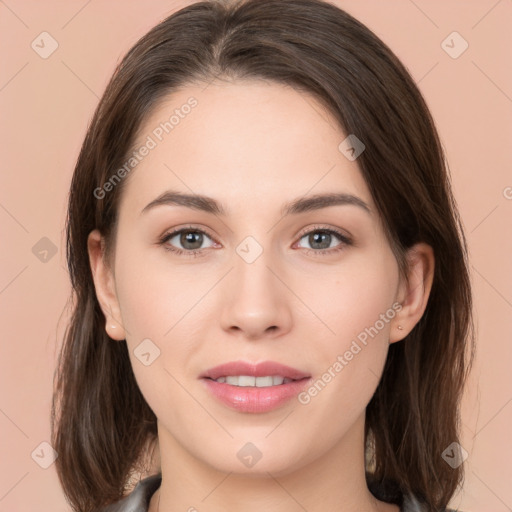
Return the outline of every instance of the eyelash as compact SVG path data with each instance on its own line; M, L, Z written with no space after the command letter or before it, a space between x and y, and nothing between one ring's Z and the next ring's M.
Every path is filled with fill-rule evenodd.
M317 250L313 249L303 248L307 253L314 253L315 256L325 256L330 255L344 249L345 246L353 245L353 241L348 237L339 231L331 228L325 228L320 226L316 226L311 229L301 234L299 240L312 233L319 232L334 235L340 239L341 243L334 248ZM166 233L160 238L158 243L164 247L164 249L178 255L185 255L188 257L196 257L205 255L201 252L205 249L184 250L170 246L166 243L175 236L183 232L189 232L200 233L207 236L213 240L213 237L207 232L201 229L196 228L193 226L187 226L189 227L182 228Z

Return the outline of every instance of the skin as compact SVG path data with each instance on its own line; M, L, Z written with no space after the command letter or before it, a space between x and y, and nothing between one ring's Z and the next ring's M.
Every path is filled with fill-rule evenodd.
M349 161L337 147L346 137L329 113L311 96L283 85L254 80L190 85L165 98L146 119L137 138L141 142L192 95L199 103L127 176L120 204L114 256L107 264L99 231L90 232L88 248L97 294L106 318L106 329L113 343L126 339L135 376L146 401L157 416L162 483L150 502L150 511L304 511L398 511L398 507L375 499L366 486L364 471L364 414L382 373L390 343L401 341L423 315L431 287L434 262L432 247L422 243L409 250L409 281L399 279L398 267L370 194L356 161ZM209 394L198 377L206 369L228 361L276 361L302 370L318 380L358 336L398 302L403 307L306 406L293 399L276 410L259 414L234 412ZM353 205L339 205L284 217L279 213L284 204L305 195L346 191L366 201L371 213ZM141 214L142 209L167 189L206 195L222 202L228 214L224 217L176 205L161 205ZM162 234L189 225L205 231L201 257L173 254L157 243ZM319 228L339 229L355 241L346 246L335 235L323 246L303 234ZM147 367L134 355L134 349L147 337L160 349L160 355ZM247 263L235 250L247 236L252 236L264 251L253 263ZM236 454L247 442L253 443L263 456L252 468L245 467ZM178 235L166 244L189 252L194 244L182 245Z

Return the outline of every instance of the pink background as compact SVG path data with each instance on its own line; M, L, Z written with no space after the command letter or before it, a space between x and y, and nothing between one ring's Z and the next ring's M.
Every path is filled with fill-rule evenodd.
M56 356L66 319L65 309L70 289L65 265L64 226L66 202L71 175L88 122L116 64L133 43L160 20L190 1L134 1L6 0L0 2L0 97L2 156L0 199L1 252L0 307L2 334L0 419L2 472L0 482L0 512L25 512L31 510L69 511L52 464L45 470L30 457L34 450L43 461L50 449L38 445L50 439L49 412ZM511 270L512 230L512 182L510 145L512 140L512 1L347 0L335 2L368 26L391 47L407 66L425 97L435 119L451 168L453 185L469 242L478 334L476 364L464 399L462 445L467 452L465 486L450 504L467 512L498 512L512 509L512 443L509 429L512 422L512 390L510 374L512 346L512 274ZM467 50L454 60L440 44L455 30L470 44ZM44 60L30 46L44 30L58 42L57 50ZM46 236L58 251L43 263L31 250Z

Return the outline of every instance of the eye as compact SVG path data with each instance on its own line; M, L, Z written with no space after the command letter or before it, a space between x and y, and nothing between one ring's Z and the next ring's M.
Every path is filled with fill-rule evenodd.
M203 230L190 226L185 228L177 229L163 235L159 242L165 249L179 255L197 257L205 254L204 249L218 245L213 240L211 236ZM353 245L351 238L336 230L331 228L319 227L315 227L301 236L298 246L306 251L315 255L328 255L344 249L346 246ZM310 244L311 248L305 247L299 244L302 240L306 240L306 243ZM204 248L203 244L207 239L212 242ZM335 243L338 238L339 244Z
M212 240L210 236L203 230L191 227L176 230L165 234L160 240L160 244L164 246L165 249L178 254L185 254L188 256L198 256L204 248L203 245L206 239ZM214 246L216 243L213 243L206 247ZM177 244L181 245L181 248L176 246Z
M352 240L342 233L336 230L329 228L316 227L302 235L299 244L304 238L311 248L303 247L308 251L319 255L330 254L341 250L348 245L352 245ZM336 244L335 241L336 237L341 243Z

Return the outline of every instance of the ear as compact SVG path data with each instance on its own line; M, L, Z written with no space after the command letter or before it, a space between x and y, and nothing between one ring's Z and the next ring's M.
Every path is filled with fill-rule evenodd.
M407 253L408 269L408 275L407 280L400 283L397 299L402 306L401 310L397 312L392 322L389 342L392 343L399 341L407 336L421 318L426 308L433 281L435 261L434 254L432 247L425 243L418 243L409 249ZM403 329L398 329L399 325Z
M88 252L97 298L106 320L105 329L110 338L120 341L125 339L125 331L121 319L120 309L115 289L115 283L113 273L106 261L104 252L105 248L104 239L99 230L95 229L88 236Z

